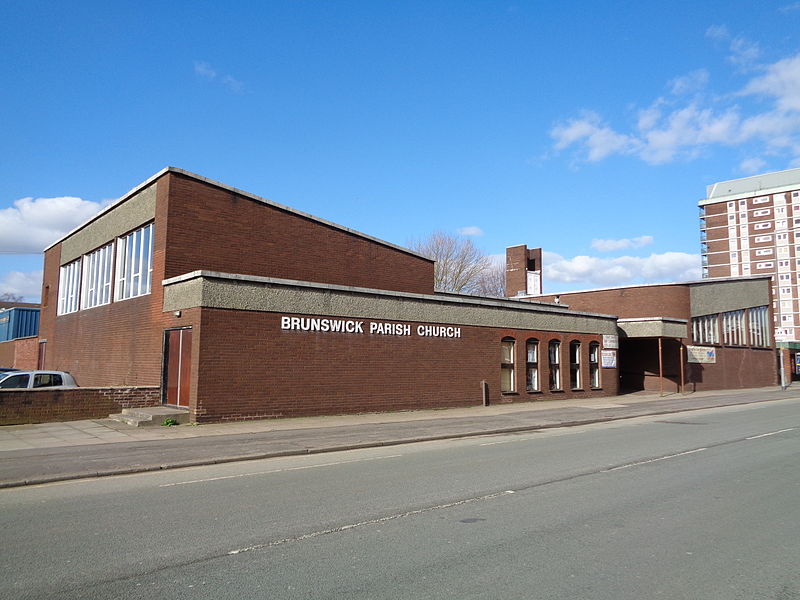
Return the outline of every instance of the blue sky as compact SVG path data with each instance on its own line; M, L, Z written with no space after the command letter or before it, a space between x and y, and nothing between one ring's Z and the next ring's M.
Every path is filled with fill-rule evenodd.
M545 248L545 292L699 277L697 204L709 183L800 165L800 2L443 2L397 2L3 2L0 11L0 290L38 300L42 260L39 250L166 165L177 166L401 245L437 230L468 233L487 253L501 255L509 245Z

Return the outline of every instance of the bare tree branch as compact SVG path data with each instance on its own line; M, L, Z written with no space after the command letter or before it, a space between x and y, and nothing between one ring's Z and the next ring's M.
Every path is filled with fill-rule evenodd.
M420 240L411 241L410 248L420 254L436 261L434 279L435 290L462 293L482 293L482 286L481 282L484 274L492 265L488 256L470 240L441 231L437 231Z
M8 292L0 294L0 301L5 302L22 302L24 296Z

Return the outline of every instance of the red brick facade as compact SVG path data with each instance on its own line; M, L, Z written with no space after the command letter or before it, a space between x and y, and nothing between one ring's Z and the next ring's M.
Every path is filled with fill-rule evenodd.
M24 370L37 369L38 347L39 338L35 337L28 337L26 338L18 338L10 341L0 342L0 367L9 367Z
M219 187L178 174L164 175L169 192L166 236L168 241L164 277L169 278L196 270L205 270L379 289L428 294L433 293L433 262L380 243L262 203ZM159 193L159 204L164 203Z
M615 315L622 318L668 317L686 319L690 316L690 298L688 286L678 284L658 286L638 286L556 294L537 296L537 300L552 302L559 298L561 302L573 310Z
M604 369L601 389L564 390L557 392L547 390L546 344L553 338L562 341L561 371L566 383L569 368L567 350L570 340L582 342L582 381L589 382L588 345L590 341L600 342L603 336L461 326L460 338L349 334L280 330L280 314L203 309L203 332L198 369L196 419L203 421L399 410L479 405L483 402L481 382L487 381L490 403L615 395L617 391L616 369ZM500 379L501 341L506 335L516 339L515 375L517 394L500 394ZM525 341L531 338L540 339L540 378L546 391L531 393L525 391Z

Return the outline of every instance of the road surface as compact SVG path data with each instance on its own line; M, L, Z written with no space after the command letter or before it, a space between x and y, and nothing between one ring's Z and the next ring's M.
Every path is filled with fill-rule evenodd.
M788 400L513 435L476 438L239 463L0 490L0 599L139 599L489 598L624 600L650 598L714 600L800 600L800 400Z

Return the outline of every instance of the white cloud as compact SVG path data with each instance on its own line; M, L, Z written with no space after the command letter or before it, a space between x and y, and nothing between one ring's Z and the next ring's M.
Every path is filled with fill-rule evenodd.
M37 253L80 224L94 215L103 207L104 203L91 202L75 197L64 196L49 198L23 198L15 201L12 207L0 209L0 252L9 253Z
M460 235L469 236L480 236L485 235L483 231L480 227L476 226L466 226L468 227L463 227L457 230Z
M194 61L194 73L200 77L209 81L218 81L227 88L236 93L242 93L244 90L244 83L228 74L220 74L210 63L203 61Z
M754 157L756 158L745 159L740 163L740 167L741 171L747 174L753 174L758 172L762 170L766 166L766 162L760 158Z
M639 248L652 244L654 240L653 236L645 235L634 238L612 239L594 239L591 243L591 247L601 252L608 252L622 249Z
M546 280L558 282L571 283L583 282L589 286L610 286L641 283L694 280L701 277L700 255L677 252L670 252L642 257L625 256L612 258L602 258L586 256L578 256L567 259L557 254L545 251L543 255L543 275Z
M40 270L26 273L14 271L7 273L0 282L0 294L9 293L23 296L25 301L39 301L41 294L43 272Z
M573 150L584 160L596 162L612 155L632 155L649 164L662 164L680 160L692 160L714 146L745 147L750 155L784 156L791 162L800 157L800 53L763 66L734 93L717 95L692 93L706 85L709 77L705 70L698 70L668 82L673 96L656 98L648 107L635 110L635 121L628 132L615 129L596 112L583 110L578 116L556 124L550 132L556 151ZM767 101L748 113L738 102L750 98ZM710 29L707 35L716 39L729 39L730 35L724 27ZM756 50L737 43L742 55L756 56ZM752 169L753 162L743 166Z
M602 122L599 115L591 111L585 111L580 118L568 120L565 124L556 125L550 132L551 136L555 141L555 148L560 151L576 143L582 143L586 148L589 161L595 162L615 153L625 154L634 151L635 140L626 135L618 133Z
M669 87L672 94L677 95L687 94L696 92L704 88L708 82L709 78L709 74L707 70L703 69L698 69L684 76L675 78L668 83Z
M773 64L769 65L765 68L765 74L752 79L741 92L742 95L759 95L774 98L777 111L800 111L800 55L791 57L780 60Z
M194 61L194 72L198 75L209 80L212 80L216 78L217 74L216 70L208 63L203 61Z
M752 67L761 55L761 51L759 45L741 36L734 37L725 25L716 25L708 28L705 36L718 42L728 42L728 46L730 54L727 59L742 70L747 70Z

